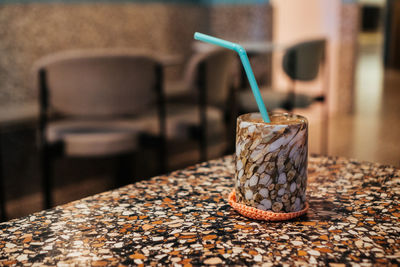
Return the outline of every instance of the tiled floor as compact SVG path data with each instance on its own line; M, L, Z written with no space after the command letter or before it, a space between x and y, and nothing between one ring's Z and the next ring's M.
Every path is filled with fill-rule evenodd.
M382 43L380 35L374 34L360 35L360 50L356 81L356 104L354 114L336 116L329 119L329 137L328 154L393 165L400 167L400 74L400 70L383 70L382 64L381 47ZM58 204L64 203L106 190L111 187L111 182L108 176L94 177L78 184L72 184L55 191L55 197ZM9 218L19 217L41 209L41 194L37 193L18 199L8 201L7 210ZM310 153L320 153L320 121L316 115L321 107L315 106L306 112L314 119L310 120Z

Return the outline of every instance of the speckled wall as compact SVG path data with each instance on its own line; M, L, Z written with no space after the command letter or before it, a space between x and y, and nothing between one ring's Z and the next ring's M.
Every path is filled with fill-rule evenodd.
M272 40L272 18L273 14L271 4L258 4L256 5L215 5L210 11L210 31L213 35L233 41L238 42L261 41ZM271 54L265 54L250 58L250 59L257 81L261 85L270 85L271 81L271 76L272 58Z
M36 100L36 95L33 90L31 69L34 62L44 55L63 50L85 48L105 48L112 47L145 49L164 54L189 54L193 36L193 32L198 31L221 34L225 36L232 36L233 32L238 39L245 39L251 36L257 39L270 37L271 27L267 22L271 11L268 4L262 4L244 6L240 5L223 5L213 6L189 4L127 3L41 3L19 4L0 4L0 105L14 103L20 103ZM238 29L237 24L247 25ZM250 27L255 23L256 27Z
M210 12L210 26L212 33L223 38L238 41L257 41L272 40L272 7L268 4L257 4L259 5L243 6L233 5L217 6L213 7Z

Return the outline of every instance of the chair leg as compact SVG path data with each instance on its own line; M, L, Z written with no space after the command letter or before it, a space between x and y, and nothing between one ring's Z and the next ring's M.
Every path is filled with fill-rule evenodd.
M159 174L164 174L167 170L167 162L166 143L166 139L163 135L160 139L160 143L158 149L158 158L159 164L158 166L159 170Z
M116 169L116 183L117 187L120 187L128 184L132 182L133 180L133 175L134 169L133 171L134 154L132 153L127 153L129 154L125 154L117 156Z
M201 162L207 161L207 132L206 123L207 125L206 119L203 119L201 120L206 122L202 122L200 128L200 143L199 141L200 149L200 158Z
M166 124L166 101L163 90L163 83L164 77L163 66L158 65L156 69L156 75L157 79L156 86L156 90L158 97L158 107L159 127L158 150L158 158L159 162L158 166L159 170L159 174L165 173L167 168L167 146L166 139L167 141L166 133L167 135Z
M238 92L234 89L236 88L231 88L230 93L228 100L228 103L225 105L229 108L225 111L225 118L226 128L225 126L226 134L225 132L226 139L228 143L226 150L225 149L225 154L231 154L235 153L236 145L236 120L240 113L239 113L237 101L236 97Z
M296 106L296 102L295 89L296 84L295 80L291 80L291 86L289 91L288 96L284 103L283 104L283 108L289 112L292 112L295 106Z
M322 119L321 126L321 152L320 150L321 155L328 155L328 145L329 137L328 139L329 131L329 117L327 108L326 103L323 106L323 110L321 114Z
M51 154L50 148L48 145L44 145L41 149L41 159L42 177L43 201L43 205L45 209L50 209L53 205L52 184L52 178L53 160Z
M199 141L200 157L200 161L202 162L207 161L207 102L206 104L207 99L207 95L205 81L207 80L206 73L206 68L205 64L201 64L199 67L199 77L198 81L199 95L199 102L200 124L200 132Z

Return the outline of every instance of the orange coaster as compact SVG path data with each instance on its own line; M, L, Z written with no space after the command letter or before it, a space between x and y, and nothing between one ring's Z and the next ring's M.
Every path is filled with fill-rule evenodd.
M309 209L309 205L306 201L306 207L302 210L297 212L283 213L277 213L270 211L259 210L259 209L242 204L236 202L236 198L235 189L229 194L228 203L238 212L242 215L246 217L258 220L276 221L289 220L300 216L306 213Z

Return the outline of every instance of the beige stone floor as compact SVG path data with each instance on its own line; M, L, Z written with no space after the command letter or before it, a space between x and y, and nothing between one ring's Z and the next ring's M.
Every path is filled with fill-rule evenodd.
M390 70L384 70L382 66L382 58L381 51L382 39L379 34L372 35L360 35L360 49L356 77L356 101L354 114L335 116L329 119L329 131L328 154L338 156L393 165L400 167L400 71ZM73 184L63 188L55 190L55 197L57 205L107 190L113 185L109 177L93 177L77 184ZM23 216L41 209L41 193L37 193L7 202L7 207L8 218L13 218ZM321 122L319 114L321 107L317 104L310 109L298 111L308 116L310 123L310 132L309 141L311 153L320 153L320 140Z

